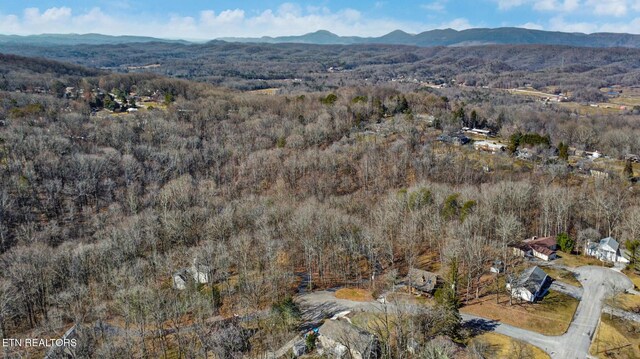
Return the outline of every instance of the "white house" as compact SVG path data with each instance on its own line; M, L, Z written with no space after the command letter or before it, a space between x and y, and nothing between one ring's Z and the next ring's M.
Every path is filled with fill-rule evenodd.
M210 279L211 267L197 262L195 259L190 271L194 279L197 283L204 284L210 283Z
M603 239L602 239L597 243L590 242L586 244L585 253L590 256L596 257L602 261L616 262L621 263L629 263L629 260L623 256L622 256L619 243L612 237L608 237Z
M174 288L180 290L185 290L190 280L190 275L188 270L184 269L174 273L172 277L173 285Z
M507 148L503 145L495 142L489 141L478 141L474 142L474 148L479 151L484 151L493 153L500 152L504 152Z
M530 302L534 302L545 295L548 290L551 279L544 271L537 266L534 266L522 272L522 273L518 279L511 283L507 283L506 287L514 298L518 298Z

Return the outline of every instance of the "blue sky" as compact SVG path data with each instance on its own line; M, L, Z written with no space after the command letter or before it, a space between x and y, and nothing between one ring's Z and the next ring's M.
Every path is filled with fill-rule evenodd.
M640 33L640 0L414 0L344 1L329 0L311 1L236 1L222 0L212 1L122 0L100 1L64 0L9 1L0 2L0 34L76 33L101 33L115 35L142 35L168 38L205 39L232 36L297 35L323 29L342 35L379 36L397 29L415 33L437 28L464 29L474 27L491 27L514 26L538 29L577 32L621 32Z

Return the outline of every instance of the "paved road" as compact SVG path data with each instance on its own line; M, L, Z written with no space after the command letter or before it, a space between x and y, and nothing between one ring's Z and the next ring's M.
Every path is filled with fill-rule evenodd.
M555 281L551 284L550 289L570 296L576 299L581 300L583 293L583 289L560 281Z
M552 358L573 359L583 359L589 357L588 351L603 308L603 301L614 292L619 292L633 288L633 284L625 275L608 268L589 266L573 269L578 275L578 279L582 285L582 289L562 283L562 290L574 296L581 296L581 300L568 331L563 336L548 336L489 320L463 314L463 319L469 323L530 343L546 351ZM380 311L383 305L376 302L363 303L346 300L336 299L333 293L328 291L323 291L304 294L298 299L304 310L305 319L316 322L345 310Z
M562 336L558 338L558 342L555 353L552 357L573 359L577 358L581 359L587 357L589 348L592 340L592 336L596 329L603 307L603 301L614 292L620 292L633 287L633 283L625 275L610 269L606 268L590 266L575 268L579 280L583 287L583 295L573 320L567 332Z
M511 337L534 345L544 350L550 354L555 352L558 338L544 335L506 324L500 322L479 317L463 313L460 314L467 325L478 329L482 332L487 331L491 331Z
M317 291L303 294L296 299L303 309L303 320L308 323L315 324L320 323L324 318L329 318L341 312L347 311L358 312L356 311L373 312L378 312L384 310L385 305L376 301L366 302L360 302L336 298L334 292L330 291ZM387 303L386 308L390 310L395 308L395 304Z

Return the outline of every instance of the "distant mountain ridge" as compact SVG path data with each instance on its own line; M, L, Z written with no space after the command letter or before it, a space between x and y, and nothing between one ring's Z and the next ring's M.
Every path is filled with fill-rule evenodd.
M601 48L616 47L640 48L640 35L621 33L596 33L592 34L557 32L519 28L477 28L459 31L451 29L442 29L426 31L418 34L410 34L400 30L395 31L380 37L373 37L339 36L328 31L322 30L299 36L267 37L255 38L221 38L217 40L232 42L255 43L292 43L345 45L356 44L374 44L405 45L425 47L440 46L470 46L492 44L501 44L520 45L528 44L551 45L561 45L583 47L597 47Z
M175 43L189 43L188 41L180 40L170 40L151 37L139 36L115 36L99 34L42 34L38 35L29 35L25 36L15 35L0 35L0 44L14 44L37 45L78 45L82 44L91 45L121 44L130 43L145 43L152 42Z
M416 34L410 34L401 30L396 30L385 35L378 37L339 36L326 30L322 30L298 36L263 37L255 38L233 37L219 38L212 41L220 41L246 43L294 43L326 45L376 44L393 45L404 45L424 47L445 46L471 46L495 44L512 45L563 45L567 46L605 48L615 47L640 48L640 35L621 33L596 33L592 34L557 32L510 27L502 28L477 28L459 31L451 29L443 29L431 30ZM97 34L43 34L26 36L12 35L0 35L0 44L45 46L56 45L107 45L156 42L174 44L186 44L197 43L196 41L172 40L142 36L116 36Z

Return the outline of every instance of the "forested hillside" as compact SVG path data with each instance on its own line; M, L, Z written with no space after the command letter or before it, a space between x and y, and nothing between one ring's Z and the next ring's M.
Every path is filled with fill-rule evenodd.
M92 56L93 47L56 49L49 56L104 66L162 61L161 73L220 83L248 77L312 77L321 84L323 68L339 64L352 71L349 78L331 80L333 90L263 95L153 74L116 74L48 61L2 55L0 97L0 319L2 338L58 336L75 324L80 345L74 349L76 357L259 357L279 348L297 332L302 319L290 298L304 288L360 287L376 294L386 292L412 267L422 263L453 284L439 294L437 305L406 314L379 337L387 357L405 357L409 338L425 353L439 347L470 357L484 357L483 350L466 342L474 331L461 325L456 306L486 290L485 267L497 258L505 258L507 246L527 237L567 233L581 252L586 242L612 235L624 242L639 239L640 215L636 164L631 164L631 175L619 165L628 154L640 154L640 120L636 111L584 115L507 93L480 88L414 88L362 82L361 78L391 77L411 71L426 77L472 75L456 72L465 68L486 83L537 81L563 84L637 82L639 59L635 50L602 51L593 49L500 47L415 49L363 46L354 48L215 44L192 46L154 44L134 52L123 44ZM487 128L504 139L505 153L492 154L438 141L438 136L457 133L464 126ZM212 282L177 291L174 274L196 262L206 266ZM609 156L606 179L589 175L601 162L585 159L569 161L568 149L599 151ZM539 158L528 162L515 156L524 148ZM496 66L507 69L505 75L490 70ZM117 100L122 110L106 109ZM237 74L228 74L231 63L236 64ZM445 345L433 338L455 339Z
M192 45L151 43L87 46L3 46L3 51L28 56L40 56L95 67L103 67L122 72L148 72L200 81L244 90L274 87L287 88L293 91L325 91L346 85L385 84L393 81L467 84L474 87L513 88L529 84L534 87L557 86L567 91L616 85L636 86L640 79L640 50L619 48L605 49L534 45L500 45L465 47L434 47L426 48L385 45L354 45L350 46L290 44L242 44L213 41L206 44Z

